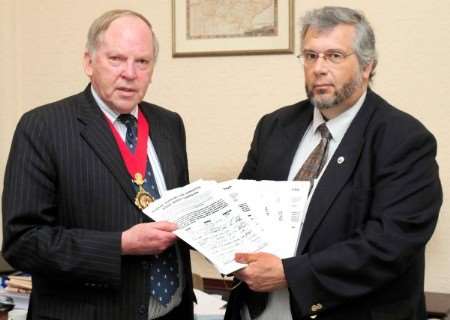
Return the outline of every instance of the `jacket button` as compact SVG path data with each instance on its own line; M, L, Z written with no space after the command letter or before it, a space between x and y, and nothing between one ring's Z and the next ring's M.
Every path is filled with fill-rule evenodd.
M314 303L311 307L311 312L315 313L321 310L324 307L319 303L315 304Z

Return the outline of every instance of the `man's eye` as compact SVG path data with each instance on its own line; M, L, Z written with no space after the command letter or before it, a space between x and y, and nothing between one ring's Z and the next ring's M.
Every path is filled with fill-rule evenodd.
M125 59L119 56L110 56L109 59L113 62L120 62L124 60Z
M305 58L305 59L310 60L316 60L318 56L316 53L306 53L304 54Z
M328 57L332 59L338 60L343 58L345 56L340 52L331 52L327 54Z

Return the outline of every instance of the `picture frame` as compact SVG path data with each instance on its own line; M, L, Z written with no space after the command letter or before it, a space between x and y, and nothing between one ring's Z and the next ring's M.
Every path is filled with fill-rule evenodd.
M260 54L288 54L294 52L294 0L242 0L234 2L230 2L219 0L172 0L172 57L251 55Z

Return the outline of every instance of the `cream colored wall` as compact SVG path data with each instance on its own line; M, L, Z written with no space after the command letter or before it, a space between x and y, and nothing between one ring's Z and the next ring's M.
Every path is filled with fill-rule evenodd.
M148 100L168 107L180 113L186 122L191 179L206 178L221 180L236 177L245 159L256 122L264 114L280 106L292 103L305 97L302 70L294 55L274 55L227 57L183 58L172 59L171 54L171 6L169 0L102 0L92 1L44 0L36 1L14 0L0 0L0 101L0 177L3 181L3 172L13 130L20 115L30 108L81 91L88 82L81 69L81 58L87 29L91 21L103 12L113 8L129 8L141 12L151 20L161 42L161 53L153 83L147 95ZM298 0L295 5L296 20L308 9L328 4L349 6L364 10L376 31L380 61L374 85L375 90L395 105L418 118L435 134L439 144L438 157L445 196L450 194L450 133L449 129L450 111L449 103L450 73L450 2L441 0L415 1L408 0L386 1L355 0L344 1ZM449 205L445 202L436 232L428 248L426 278L426 289L450 293L450 231Z

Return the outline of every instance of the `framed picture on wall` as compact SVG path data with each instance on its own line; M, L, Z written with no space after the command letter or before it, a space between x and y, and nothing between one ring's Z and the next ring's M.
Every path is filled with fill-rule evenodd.
M172 56L177 57L236 55L294 53L293 28L294 0L172 0Z

